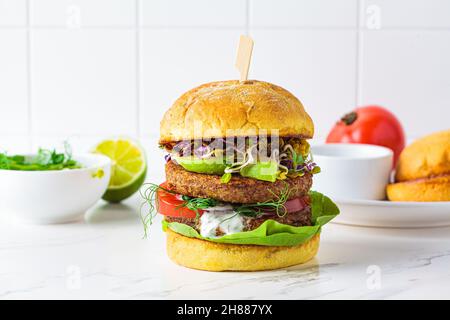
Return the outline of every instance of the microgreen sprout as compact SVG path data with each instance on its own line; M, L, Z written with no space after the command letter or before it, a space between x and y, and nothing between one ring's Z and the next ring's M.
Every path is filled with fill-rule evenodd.
M141 204L140 209L140 215L142 223L144 227L144 237L146 238L148 234L148 230L150 226L151 226L156 215L159 207L157 194L158 190L162 190L169 193L176 194L172 191L167 189L160 186L156 184L150 183L145 183L139 191L140 195L144 200ZM148 208L144 214L144 207L148 204Z
M275 212L279 217L283 217L287 212L285 204L289 197L292 191L286 182L285 188L281 191L279 195L275 194L272 190L269 190L275 198L275 200L270 200L262 202L251 204L243 204L234 208L234 211L242 215L252 217L256 217L264 213L271 212Z

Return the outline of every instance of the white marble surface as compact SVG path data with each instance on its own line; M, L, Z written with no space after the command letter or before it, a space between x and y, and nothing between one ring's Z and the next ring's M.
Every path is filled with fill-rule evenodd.
M137 212L140 200L136 197L121 205L111 205L100 203L88 213L85 220L78 223L46 226L19 225L6 221L0 223L0 299L100 298L113 299L267 299L343 299L450 298L450 228L416 229L412 230L363 228L329 224L323 229L321 247L318 257L305 265L276 271L248 273L212 273L186 269L173 264L166 256L164 235L158 222L153 226L149 239L142 239L143 231Z

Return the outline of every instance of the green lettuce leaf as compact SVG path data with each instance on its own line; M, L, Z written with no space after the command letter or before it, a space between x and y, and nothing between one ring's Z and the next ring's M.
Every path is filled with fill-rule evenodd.
M223 236L218 238L207 238L202 236L193 228L185 224L174 222L168 222L163 219L163 230L166 231L168 227L175 232L185 236L219 243L275 246L294 246L306 242L316 234L320 232L322 226L327 223L339 214L339 210L332 200L319 192L311 191L312 226L295 227L279 223L272 219L267 220L257 228L251 231L241 232Z

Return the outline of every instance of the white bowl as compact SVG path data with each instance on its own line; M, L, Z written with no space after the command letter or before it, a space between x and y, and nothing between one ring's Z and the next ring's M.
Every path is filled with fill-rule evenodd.
M84 167L77 169L68 169L56 171L24 171L0 170L0 213L4 219L29 223L46 224L71 222L80 219L86 211L100 199L108 187L111 170L111 160L106 156L94 154L87 154L72 157ZM95 173L103 171L102 176Z
M385 190L386 186L389 182L393 161L393 152L389 149L384 147L364 144L324 144L312 146L311 148L314 160L321 169L320 173L314 176L313 189L321 192L337 200L349 199L380 200L385 199Z

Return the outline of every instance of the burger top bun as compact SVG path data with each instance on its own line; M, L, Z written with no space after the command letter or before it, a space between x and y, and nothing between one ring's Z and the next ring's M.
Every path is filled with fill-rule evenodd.
M204 84L189 91L182 95L165 114L160 125L160 144L183 140L204 139L217 137L240 136L253 136L261 134L300 137L307 139L313 137L314 129L313 122L298 99L285 89L270 83L253 80L243 81L231 80Z
M442 131L429 135L417 140L413 143L405 148L400 155L396 170L395 180L398 182L402 182L416 179L433 177L441 175L450 174L450 130Z

